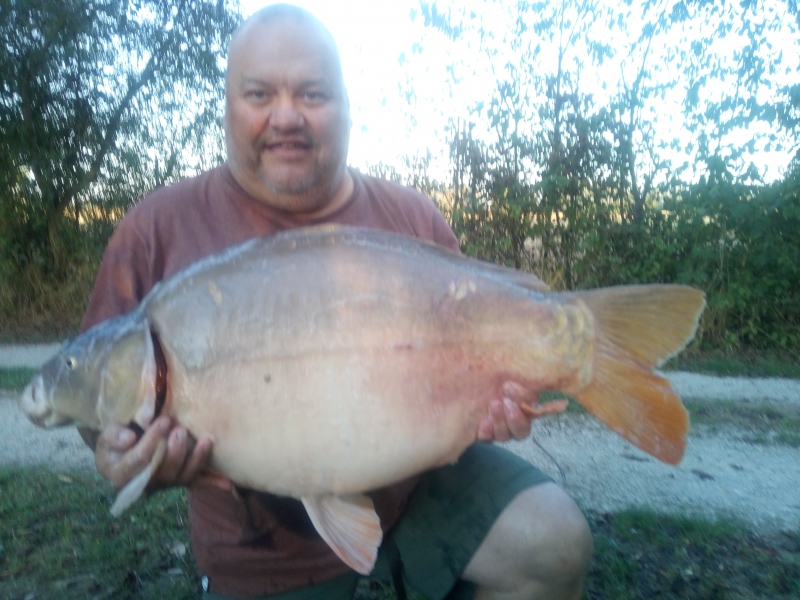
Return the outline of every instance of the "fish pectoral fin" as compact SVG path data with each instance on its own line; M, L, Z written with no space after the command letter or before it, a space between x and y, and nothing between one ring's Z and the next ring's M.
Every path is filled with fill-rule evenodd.
M160 465L165 454L167 445L166 440L161 439L151 460L144 470L134 477L118 494L110 510L112 516L118 517L137 500L142 496L151 478Z
M382 539L382 532L379 519L371 499L363 494L341 496L329 495L305 497L301 499L315 528L340 559L360 574L367 575L373 568Z

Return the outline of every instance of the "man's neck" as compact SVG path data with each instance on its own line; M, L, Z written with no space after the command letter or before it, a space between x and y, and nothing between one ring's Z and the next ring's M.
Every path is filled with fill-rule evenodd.
M345 168L343 178L341 183L331 199L326 205L317 210L299 215L310 220L316 220L331 215L345 205L351 196L354 188L354 184L352 176L349 169Z

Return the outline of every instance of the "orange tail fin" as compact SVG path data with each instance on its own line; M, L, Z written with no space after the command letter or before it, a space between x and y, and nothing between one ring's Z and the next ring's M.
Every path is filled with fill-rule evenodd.
M641 286L625 286L575 293L594 314L597 345L594 358L592 383L585 388L573 394L576 399L614 431L638 447L666 463L677 464L682 458L689 425L688 414L667 380L652 373L652 369L682 350L694 336L705 302L703 293L693 288L675 285L645 285Z

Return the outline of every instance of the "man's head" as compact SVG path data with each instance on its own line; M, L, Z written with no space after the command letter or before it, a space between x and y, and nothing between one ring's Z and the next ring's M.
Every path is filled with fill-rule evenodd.
M346 167L350 125L349 106L337 48L329 31L307 11L291 5L273 5L260 10L244 22L234 33L229 50L226 89L225 133L229 165L235 178L248 193L264 203L281 210L299 213L325 212L333 203L342 203L351 183Z

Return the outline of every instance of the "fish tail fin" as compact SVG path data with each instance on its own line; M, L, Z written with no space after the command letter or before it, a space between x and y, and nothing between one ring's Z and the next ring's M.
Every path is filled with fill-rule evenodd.
M597 344L594 357L592 380L588 386L573 394L576 399L614 431L638 447L665 462L677 465L682 458L689 425L688 413L667 380L653 373L652 369L681 351L694 336L705 302L703 293L693 288L676 285L646 285L642 286L627 286L576 293L593 314Z

